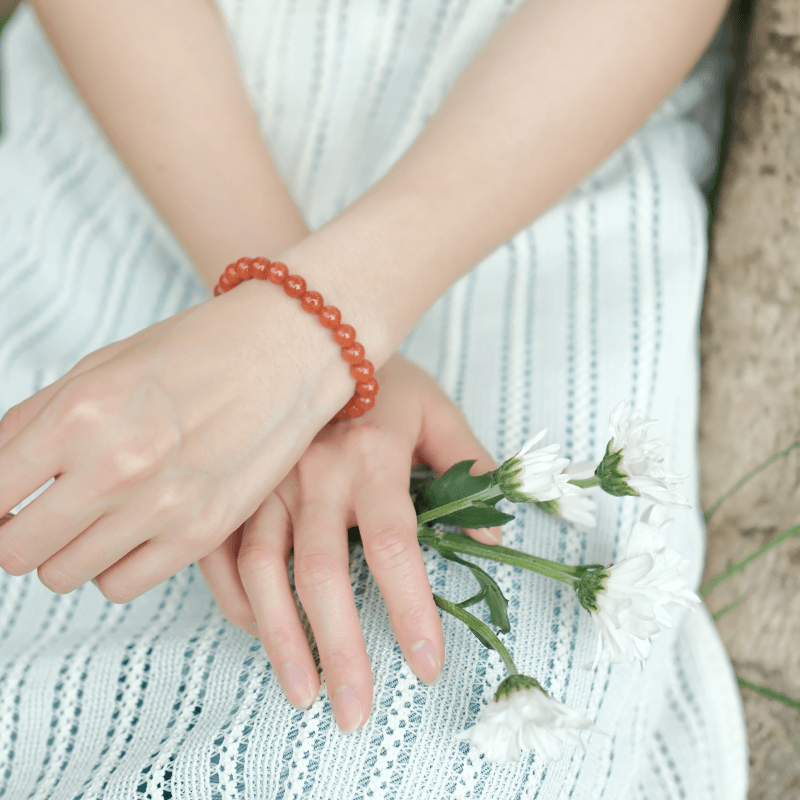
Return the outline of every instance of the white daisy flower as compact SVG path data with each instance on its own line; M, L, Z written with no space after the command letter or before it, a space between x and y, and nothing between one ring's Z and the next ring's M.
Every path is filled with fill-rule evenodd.
M684 573L688 563L678 551L663 544L661 531L671 520L656 526L648 520L654 506L650 506L632 529L623 560L604 569L586 572L577 589L582 605L590 611L598 631L598 643L594 660L589 667L596 668L604 653L608 653L611 663L639 661L641 667L650 653L650 641L664 628L672 627L672 619L664 606L673 603L693 609L701 602L697 595L689 589Z
M525 675L514 675L507 678L501 683L493 699L483 711L475 725L457 735L484 753L487 761L503 764L520 760L520 750L534 750L546 764L561 759L565 753L566 744L586 749L579 731L586 730L602 733L590 720L549 696L535 679Z
M569 483L570 476L563 471L570 463L569 459L556 456L561 445L555 444L534 450L530 449L545 436L547 429L543 429L527 441L518 453L503 463L496 473L496 480L506 498L513 502L545 502L560 499L567 495L574 495L580 493L580 488Z
M639 411L631 411L631 402L623 401L614 408L609 419L609 426L612 437L607 446L606 454L597 471L601 487L608 493L618 496L626 494L640 496L662 505L680 508L690 508L688 501L674 490L683 482L686 477L666 472L661 466L664 458L660 451L668 443L662 439L643 440L644 431L656 420L644 420Z

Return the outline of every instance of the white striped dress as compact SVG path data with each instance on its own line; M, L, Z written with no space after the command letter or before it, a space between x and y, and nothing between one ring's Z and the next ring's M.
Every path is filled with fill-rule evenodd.
M452 618L443 619L447 659L442 678L430 688L417 681L400 655L377 587L358 548L351 559L351 579L376 682L373 713L362 732L340 736L324 688L313 708L298 713L285 701L262 646L224 620L194 565L127 606L109 605L91 584L65 596L52 595L34 575L0 578L0 798L11 800L251 799L394 800L457 798L739 800L746 795L747 754L741 704L726 653L707 614L675 614L676 626L659 637L644 672L624 664L584 671L595 650L595 629L572 592L502 564L490 569L510 601L511 633L504 639L519 667L610 735L586 735L587 748L546 767L533 753L510 765L491 765L452 735L472 724L504 674L501 663ZM695 583L703 568L704 532L697 506L698 319L706 258L706 206L698 185L713 173L724 59L714 47L689 78L621 148L574 192L476 267L434 304L400 348L430 372L465 412L478 436L498 461L515 452L530 433L543 426L569 457L599 459L608 440L607 413L627 397L660 422L653 433L670 440L667 468L692 475L687 489L696 510L675 512L670 543L691 560ZM3 134L0 153L0 413L62 375L83 355L208 298L191 265L109 146L56 62L32 12L23 5L3 35ZM312 230L334 216L378 179L418 135L450 86L492 32L520 2L500 0L223 0L220 4L235 42L250 96L279 169ZM517 519L503 529L507 543L550 558L584 563L614 560L644 502L603 496L597 532L586 533L533 510L516 507ZM425 553L433 590L457 601L474 592L471 574Z

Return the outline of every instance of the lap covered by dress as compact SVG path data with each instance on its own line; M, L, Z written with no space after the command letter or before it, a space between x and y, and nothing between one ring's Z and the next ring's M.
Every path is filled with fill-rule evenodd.
M741 703L728 659L708 613L674 610L675 627L659 635L644 669L623 663L582 670L595 654L596 629L571 590L504 564L487 566L507 597L512 630L503 639L521 670L537 677L552 696L591 718L606 734L584 734L586 746L547 766L533 752L508 765L491 764L454 735L473 724L505 673L500 660L451 617L443 618L447 662L436 686L420 684L401 657L381 596L358 546L352 549L350 577L375 680L373 713L360 733L340 735L324 687L311 709L298 713L285 699L261 644L224 620L195 565L131 603L113 606L91 584L63 597L49 593L35 576L0 576L0 797L67 800L154 798L347 798L607 798L732 800L745 797L747 760ZM706 259L706 206L698 185L713 172L724 57L713 47L690 76L632 137L571 194L464 276L427 312L400 350L430 372L464 411L473 429L498 462L515 453L528 436L543 426L568 458L598 460L606 449L608 412L622 399L633 400L670 444L665 468L691 476L683 488L695 508L670 512L669 543L690 560L694 586L703 568L704 534L697 493L698 320ZM208 298L190 263L109 146L57 63L30 9L21 7L3 36L3 137L0 143L0 375L0 412L59 378L83 355ZM347 2L224 0L219 4L229 24L252 100L275 161L312 230L331 218L380 178L417 136L454 80L511 9L502 0ZM619 556L644 500L601 496L597 530L587 532L528 507L499 504L517 518L503 528L506 544L567 563L611 562ZM470 572L424 552L433 591L457 601L475 593Z

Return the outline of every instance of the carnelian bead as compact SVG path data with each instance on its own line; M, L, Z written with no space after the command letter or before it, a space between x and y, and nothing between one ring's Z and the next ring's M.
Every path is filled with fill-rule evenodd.
M338 327L341 321L341 314L337 307L328 305L330 306L324 306L319 313L319 321L322 326L328 329L334 329Z
M213 293L215 297L220 295L223 291L218 284L216 287L215 285L214 291Z
M258 279L263 280L267 278L267 272L270 266L271 262L267 259L263 257L254 258L251 263L250 269L252 277Z
M247 258L240 258L235 264L236 271L241 281L245 281L251 279L253 276L250 269L251 264L251 260Z
M233 288L233 285L227 275L228 274L223 274L219 281L219 285L222 292L226 292L232 288Z
M285 293L289 296L295 298L301 297L306 291L306 282L302 277L295 275L289 275L284 281L283 286Z
M357 364L363 361L365 356L365 351L363 346L358 342L354 342L350 346L342 348L341 352L343 357L346 362L352 365Z
M353 399L353 404L362 414L374 407L377 399L373 396L366 397L358 396Z
M230 282L232 288L238 285L241 281L235 262L227 266L224 273L227 277Z
M373 397L378 394L379 384L374 378L361 382L357 382L356 385L355 392L360 398Z
M342 347L345 347L355 342L356 332L352 326L348 324L340 324L334 331L333 337L336 343Z
M365 359L359 363L351 366L350 371L352 377L358 382L368 381L373 378L374 372L374 368L373 363Z
M318 314L323 306L323 299L321 293L314 291L306 291L301 298L301 305L304 311L311 313Z
M271 282L278 285L283 284L289 275L289 271L287 266L280 262L272 262L267 271L267 279Z

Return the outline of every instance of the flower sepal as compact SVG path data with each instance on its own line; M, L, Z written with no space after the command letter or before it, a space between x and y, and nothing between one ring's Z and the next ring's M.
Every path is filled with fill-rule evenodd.
M505 461L493 474L493 484L498 486L506 499L513 503L530 503L535 499L521 491L524 485L521 476L524 470L522 459L515 456Z
M606 588L606 582L610 576L609 570L601 565L589 565L584 569L576 582L574 587L581 605L585 609L590 612L595 612L599 610L597 599L598 594L604 592Z
M605 455L595 471L595 475L599 479L601 489L612 496L639 496L639 492L628 485L629 477L620 467L623 457L624 447L616 451L611 450L612 440L608 443Z
M503 698L506 698L516 691L537 689L541 691L547 696L547 693L538 681L533 677L521 674L510 675L501 682L496 691L494 697L494 701L498 701Z

